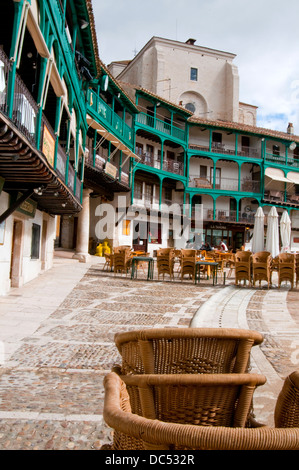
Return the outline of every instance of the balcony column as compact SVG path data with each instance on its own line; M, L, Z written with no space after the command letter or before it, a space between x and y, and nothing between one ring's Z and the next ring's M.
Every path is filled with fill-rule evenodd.
M161 178L160 181L159 196L159 209L161 209L162 201L162 196L163 182L163 178Z
M209 132L209 152L211 152L212 146L212 129L210 129Z
M235 136L235 156L239 155L238 154L238 133L236 133Z
M217 161L213 160L213 183L212 181L213 185L213 190L215 190L216 186L216 162Z
M189 174L190 160L190 156L188 155L188 151L184 151L184 171L183 176L186 176L187 180L187 186L189 186L189 182L190 182L189 178L190 178Z
M236 222L240 221L239 220L239 216L240 204L240 199L236 199Z
M77 237L76 246L76 251L72 258L77 259L81 262L85 263L89 261L89 238L90 216L90 193L93 191L89 189L83 189L82 204L82 209L78 217Z
M97 138L97 131L96 128L94 132L93 147L93 156L92 154L93 167L95 167L96 156L96 152Z
M239 193L241 189L241 166L242 165L238 164L238 189Z
M164 144L164 140L161 140L161 156L160 169L163 170L163 158Z

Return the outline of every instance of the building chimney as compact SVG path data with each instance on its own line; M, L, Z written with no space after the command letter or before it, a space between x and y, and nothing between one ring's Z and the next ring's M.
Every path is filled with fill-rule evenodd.
M294 134L294 131L293 124L291 123L288 124L287 133L290 134Z
M195 44L196 40L196 39L189 38L186 42L186 44L193 45Z

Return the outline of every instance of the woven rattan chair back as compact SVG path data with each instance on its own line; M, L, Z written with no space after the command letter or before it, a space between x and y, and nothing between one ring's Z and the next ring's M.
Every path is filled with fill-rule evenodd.
M165 274L169 275L172 280L174 276L174 249L170 248L166 248L164 249L157 250L157 260L158 280L161 275L162 275L164 281L164 278Z
M251 276L251 257L252 253L247 251L240 251L235 254L235 284L238 285L240 281L244 281L244 282L248 281L250 286L252 281Z
M286 281L291 283L291 286L293 289L295 278L296 259L294 254L286 253L280 253L278 256L278 287L280 288L282 282Z
M299 254L297 254L299 253L295 254L295 265L296 281L296 289L299 281Z
M131 251L131 247L128 245L123 245L119 246L113 248L114 253L119 253L123 251L129 252Z
M132 412L150 419L157 419L167 422L176 422L184 424L193 424L211 426L230 426L244 427L247 422L251 408L254 389L259 385L265 384L266 380L265 376L254 374L155 374L150 375L144 374L138 375L122 375L121 378L126 385L130 398Z
M272 258L271 253L266 251L261 251L263 252L258 252L252 255L252 282L254 287L257 280L261 287L261 281L265 280L268 284L269 289L271 282L271 264Z
M105 395L103 415L106 424L114 430L113 443L110 450L222 450L299 450L299 428L274 428L266 427L259 423L255 423L257 427L204 426L206 425L172 423L148 418L132 413L129 394L122 379L116 373L109 373L104 380Z
M148 374L213 373L246 373L250 360L251 348L255 345L262 344L263 336L255 331L238 329L212 328L163 328L158 329L137 330L115 334L114 340L122 358L121 370L123 374L133 373L140 374L144 373Z
M181 276L181 280L183 280L184 276L188 275L191 279L195 279L195 272L196 254L196 250L190 249L182 249L181 252L181 270L180 272Z
M275 426L280 428L297 427L299 428L299 372L295 371L286 378L282 389L278 397L275 409L274 417L275 421Z
M114 253L113 258L113 262L114 272L115 276L118 272L123 273L127 274L130 268L131 262L131 258L129 252L125 249L118 252Z

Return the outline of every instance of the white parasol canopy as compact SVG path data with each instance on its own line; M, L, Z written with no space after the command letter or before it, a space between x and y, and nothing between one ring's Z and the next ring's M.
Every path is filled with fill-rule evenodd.
M262 207L258 207L258 208L255 215L255 220L253 234L251 247L251 251L254 253L261 252L259 251L264 251L264 213Z
M281 252L285 252L289 251L290 247L291 229L291 221L288 212L284 210L281 218L280 225L281 245L282 243Z
M270 211L267 218L268 224L267 230L266 245L266 251L270 252L273 258L275 258L280 253L279 246L279 239L278 218L278 214L276 209L277 208L273 206Z

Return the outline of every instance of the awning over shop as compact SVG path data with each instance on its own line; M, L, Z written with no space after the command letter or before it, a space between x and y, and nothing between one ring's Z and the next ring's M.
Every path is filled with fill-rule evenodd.
M88 125L94 129L95 129L102 135L103 139L105 139L109 141L119 150L120 150L128 156L134 158L134 159L139 161L140 157L137 155L131 150L119 139L105 128L98 122L95 120L89 115L86 116L86 117Z
M299 184L299 173L293 172L289 172L287 175L287 179L291 182L295 184Z
M285 176L283 171L277 168L272 168L268 167L265 171L265 176L267 176L273 180L278 181L286 182L288 183L293 182Z

